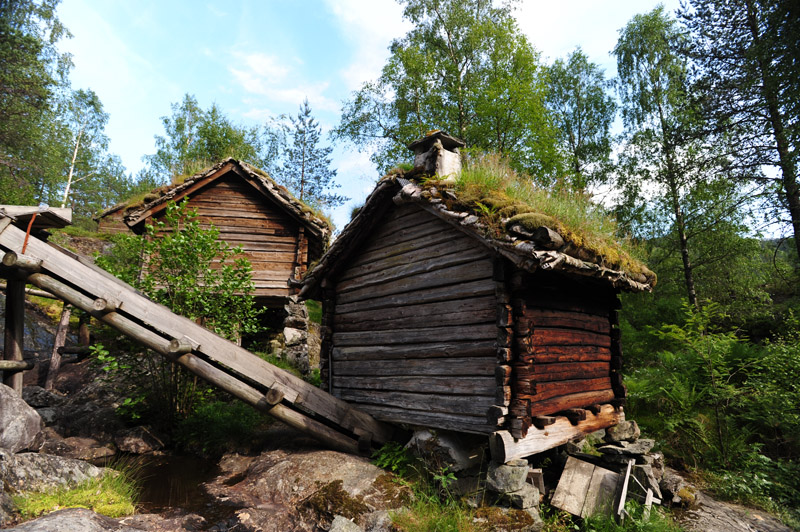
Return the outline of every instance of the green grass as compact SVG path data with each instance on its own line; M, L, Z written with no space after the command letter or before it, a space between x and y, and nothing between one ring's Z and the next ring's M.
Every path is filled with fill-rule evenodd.
M139 489L129 468L122 467L119 471L110 471L98 478L91 479L72 487L63 487L46 492L27 492L12 496L22 518L28 520L63 508L86 508L98 513L114 518L135 514L138 494Z
M322 318L322 307L321 302L314 300L306 300L305 304L308 312L309 320L314 323L321 324Z
M645 518L643 505L630 501L626 504L626 510L629 514L620 525L610 516L595 516L584 520L549 506L543 505L545 525L542 532L681 532L685 530L675 521L667 510L656 506L652 508L649 517Z
M636 274L643 274L654 279L654 275L636 258L636 250L630 241L618 238L618 228L616 223L601 206L593 202L588 194L565 187L544 188L536 184L531 177L516 173L499 155L483 154L468 159L455 185L459 203L466 204L501 232L506 228L500 226L501 220L508 220L508 226L520 224L530 231L543 224L560 233L567 242L601 258L607 266Z

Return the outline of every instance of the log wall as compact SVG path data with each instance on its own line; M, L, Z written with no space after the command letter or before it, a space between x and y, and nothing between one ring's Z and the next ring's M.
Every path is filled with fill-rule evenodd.
M625 392L616 367L620 361L619 332L616 328L616 311L618 301L614 292L604 287L564 278L555 273L539 272L525 275L515 290L513 299L515 348L514 353L511 413L513 434L516 438L524 437L529 426L550 422L541 416L567 412L576 417L582 415L574 409L596 409L599 404L612 402L624 398Z
M406 205L391 210L350 259L326 292L323 328L323 375L334 395L354 404L381 420L450 429L465 432L487 433L497 429L487 421L487 412L496 402L497 307L493 260L485 246L416 206Z
M240 246L243 251L242 256L251 262L255 287L254 296L258 298L286 297L292 294L287 282L297 269L298 274L305 270L308 262L308 244L305 234L299 230L299 224L237 176L230 175L216 180L209 186L194 194L189 196L189 207L198 210L198 223L207 228L210 223L219 231L220 238L232 246Z
M109 234L124 233L128 233L130 230L128 226L124 222L123 218L126 212L124 207L104 216L98 220L98 232Z

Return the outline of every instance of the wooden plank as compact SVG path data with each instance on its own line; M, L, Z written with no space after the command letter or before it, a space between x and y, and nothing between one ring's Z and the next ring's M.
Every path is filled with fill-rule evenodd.
M584 379L564 381L540 382L534 384L533 389L529 393L519 394L533 402L540 401L554 397L587 391L607 390L612 388L610 378L589 379Z
M451 250L438 256L430 256L424 257L417 261L406 260L403 264L385 269L374 273L362 273L355 278L337 283L337 292L341 294L355 290L381 285L414 276L423 275L446 268L466 264L476 264L481 261L490 260L484 248L474 248L463 250Z
M587 518L594 515L611 515L613 508L617 485L620 475L618 473L595 465L586 494L583 507L578 515L583 518Z
M347 268L363 268L369 270L377 271L384 267L398 264L402 262L402 257L408 254L453 242L454 236L451 232L442 232L437 226L430 226L427 231L418 230L421 234L417 235L413 234L408 235L404 234L398 235L397 240L378 248L375 248L365 245L352 260L348 261ZM345 270L340 279L352 278L352 275ZM375 264L370 268L368 264Z
M390 423L401 423L418 426L423 426L447 430L485 435L494 431L497 427L490 425L482 416L475 416L433 412L426 410L416 410L364 404L358 406L378 419Z
M463 414L477 416L485 416L488 409L494 402L494 396L471 396L467 402L463 397L456 395L432 394L404 392L383 393L378 391L355 390L346 388L340 388L337 396L346 401L358 404L369 404L446 413Z
M464 282L451 285L425 289L414 289L406 292L348 303L338 302L337 311L343 313L352 312L358 310L374 310L400 306L405 306L462 299L473 296L477 297L491 294L495 292L494 282L489 279L479 279L474 281Z
M450 326L389 330L353 332L334 332L333 340L334 345L343 347L354 346L386 345L442 342L465 340L487 340L495 337L497 328L493 323L487 324L476 324L464 326Z
M353 389L431 393L457 394L465 396L476 395L486 396L493 393L496 385L493 377L482 377L460 376L455 378L451 376L443 377L422 376L368 377L351 377L337 379L336 388L341 388L345 387Z
M577 362L606 361L611 361L611 352L608 348L597 346L537 346L528 352L520 353L518 358L527 363L534 363L539 364Z
M4 360L15 362L23 362L24 340L25 289L26 282L9 278L7 282L4 333ZM3 384L13 389L21 397L23 386L23 372L6 372L3 376ZM14 230L20 231L14 227L8 227L3 231L2 236L10 233Z
M555 328L571 328L591 331L603 334L609 334L610 328L610 322L606 317L583 313L536 308L528 308L525 313L525 318L530 321L534 328L544 327Z
M338 294L337 300L339 304L344 304L371 299L377 299L396 294L404 294L409 291L413 291L436 288L451 285L456 285L473 281L487 279L491 282L492 265L490 261L481 261L473 263L459 265L421 274L398 280L393 281L377 286L354 290L346 293Z
M600 429L604 429L625 420L622 410L615 410L611 405L604 404L598 414L588 414L586 420L573 426L566 417L558 417L555 423L542 429L531 428L525 438L516 441L507 430L494 432L490 438L490 447L493 460L503 463L516 458L520 458L539 453L566 443L574 438L581 437Z
M437 234L401 245L394 251L398 251L388 256L382 256L364 264L347 263L345 270L341 272L338 278L339 284L354 280L364 275L375 274L393 267L401 266L410 263L445 256L456 251L467 251L479 249L485 249L485 247L471 239L454 239L453 235Z
M586 494L590 486L592 476L595 466L589 463L569 456L550 504L554 507L575 515L580 516L583 509L586 498Z
M602 378L610 376L609 362L569 362L571 363L536 364L514 365L519 377L534 382L563 381L568 380Z
M369 311L353 312L345 314L336 314L334 318L334 325L336 329L343 332L370 329L379 330L385 328L397 329L418 327L430 324L434 316L438 326L454 324L466 325L476 323L484 323L493 321L495 317L494 297L484 297L392 308Z
M122 302L122 312L140 322L146 323L170 339L188 336L196 340L201 346L200 352L211 360L228 367L257 387L278 388L290 401L349 430L357 428L373 432L376 444L391 438L391 430L373 420L370 416L352 412L350 406L343 402L335 400L331 396L299 378L278 369L233 343L219 337L188 319L175 315L167 309L130 290L125 284L96 272L92 268L71 260L63 254L37 239L31 238L28 244L28 252L32 257L42 260L42 267L75 286L81 287L95 298L108 295ZM26 234L17 228L9 227L0 234L0 246L13 251L20 251Z
M332 359L337 361L358 360L381 360L404 359L436 358L471 357L493 357L495 350L495 345L493 341L482 342L469 341L465 342L438 342L423 344L382 346L378 345L373 346L335 347L332 352Z
M571 346L575 345L586 346L597 346L610 348L611 342L610 335L578 330L552 329L536 328L531 340L533 346L553 346L564 345Z
M332 361L332 380L335 384L340 377L346 380L347 376L449 376L453 377L462 376L480 376L493 374L494 368L496 363L494 358L472 357L471 358L427 359L414 359L405 361L400 365L396 360Z
M581 408L590 405L601 403L607 403L615 398L614 390L599 390L601 391L582 392L553 398L530 403L530 416L551 414L572 408Z

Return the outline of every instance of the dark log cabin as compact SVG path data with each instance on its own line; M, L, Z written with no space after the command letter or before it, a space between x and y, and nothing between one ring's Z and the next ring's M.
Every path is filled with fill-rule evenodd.
M442 181L422 184L396 173L383 179L314 270L307 274L301 296L323 300L323 329L321 365L323 384L331 393L388 422L490 435L493 458L500 462L540 452L587 433L616 424L624 418L622 407L626 392L620 375L621 353L617 314L619 290L648 291L656 279L645 267L635 274L607 267L601 257L587 258L587 252L565 243L552 228L542 227L532 233L518 226L501 232L475 209L459 203L455 192Z
M301 277L310 264L318 260L326 248L330 233L330 225L315 215L309 207L295 198L283 187L277 184L263 172L248 164L234 159L227 159L207 170L191 177L181 183L155 190L138 203L112 207L98 217L100 231L114 233L127 228L137 233L143 233L146 225L164 214L169 201L179 202L188 197L188 206L196 210L202 227L211 224L220 231L220 239L232 246L241 246L244 256L251 262L255 287L254 295L259 303L265 306L281 306L287 297L296 294L297 290L293 282Z

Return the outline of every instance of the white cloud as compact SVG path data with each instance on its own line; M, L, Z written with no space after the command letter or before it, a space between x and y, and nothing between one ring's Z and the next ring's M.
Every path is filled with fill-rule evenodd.
M679 0L610 0L602 2L595 0L570 0L560 3L536 1L525 1L515 13L520 28L528 37L537 50L541 52L545 61L549 63L558 58L564 58L579 45L591 60L601 65L609 77L615 73L615 62L609 54L615 45L618 37L618 31L636 14L650 11L659 3L663 3L668 12L673 12L679 6Z

